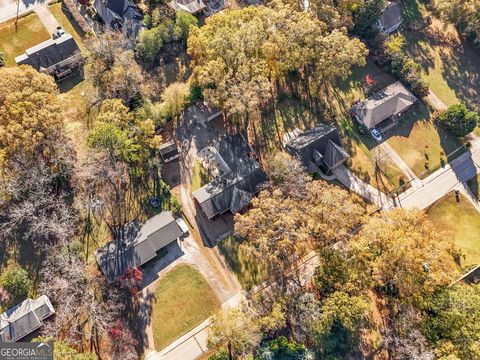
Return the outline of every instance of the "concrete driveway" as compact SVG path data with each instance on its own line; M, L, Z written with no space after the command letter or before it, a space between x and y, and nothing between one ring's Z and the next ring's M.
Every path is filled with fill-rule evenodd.
M0 0L0 24L16 17L17 11L17 0ZM19 2L18 6L19 10L19 15L21 15L40 6L49 2L48 0L18 0Z

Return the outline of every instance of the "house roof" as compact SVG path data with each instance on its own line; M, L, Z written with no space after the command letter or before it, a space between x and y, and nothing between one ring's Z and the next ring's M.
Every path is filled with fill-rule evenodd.
M123 275L127 269L139 267L155 257L157 251L179 238L182 234L182 230L175 220L171 212L164 211L147 220L142 226L137 222L133 222L128 225L125 231L124 239L116 240L112 241L103 247L95 251L95 256L100 267L107 278L112 282L119 276Z
M402 17L401 10L398 4L394 2L388 2L380 18L380 21L383 26L385 30L387 30L398 27L402 22Z
M178 9L186 11L192 14L196 14L204 10L206 7L205 3L201 0L172 0L169 4L170 6L176 10Z
M173 141L171 141L161 145L159 148L162 159L165 161L177 156L179 154L178 149L176 145Z
M46 295L43 295L34 300L30 299L26 299L21 303L1 314L0 315L0 341L5 342L14 342L19 340L37 329L43 325L43 320L47 318L55 313L54 309L49 299Z
M330 170L348 158L348 154L341 146L341 140L337 129L325 124L317 124L315 127L302 133L286 144L286 150L293 156L297 156L309 172L316 172L320 164L325 164Z
M135 3L131 0L95 0L94 6L99 16L105 24L113 28L119 28L126 27L128 35L136 38L139 31L142 26L143 15L139 11Z
M393 115L403 112L416 102L416 98L401 82L397 81L371 96L364 101L359 103L354 106L353 110L356 116L370 129L374 127L379 123L392 116Z
M193 192L193 195L208 218L215 216L229 210L233 213L237 212L248 204L253 196L259 191L261 187L268 179L260 164L254 158L250 157L252 150L242 135L238 133L220 140L217 151L229 169L229 171L215 179L201 188Z
M50 68L50 67L59 63L80 53L80 49L71 35L66 33L57 38L52 38L26 50L24 54L16 57L15 60L18 65L23 65L21 64L29 65L39 71Z

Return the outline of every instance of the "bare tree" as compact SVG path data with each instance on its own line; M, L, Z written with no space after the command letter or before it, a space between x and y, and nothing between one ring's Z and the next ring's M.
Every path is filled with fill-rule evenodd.
M51 248L50 255L44 263L41 273L42 280L39 286L39 291L49 297L55 306L56 312L55 318L41 329L45 336L65 339L68 343L81 346L87 341L92 349L98 343L98 339L109 334L110 329L125 307L125 300L121 291L108 285L103 277L88 277L85 272L84 266L78 255L63 248Z
M0 179L0 228L0 240L5 242L12 239L19 238L31 241L36 245L50 245L68 242L73 235L76 221L76 215L69 203L68 198L71 194L66 181L62 184L62 176L52 173L50 168L42 161L30 162L23 158L18 158L10 163L9 174Z

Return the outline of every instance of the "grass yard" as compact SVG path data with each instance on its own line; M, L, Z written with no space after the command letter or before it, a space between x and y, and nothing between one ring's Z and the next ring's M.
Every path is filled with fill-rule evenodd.
M66 32L71 34L74 38L80 48L82 52L86 50L83 40L84 33L74 21L75 20L70 20L67 14L69 13L62 9L62 2L58 2L49 6L50 11L57 20L61 26Z
M214 314L219 307L219 303L212 290L206 281L200 273L192 267L188 265L179 265L172 270L163 278L159 282L156 289L152 306L152 320L153 335L156 349L159 351L176 339L189 331Z
M436 227L440 230L449 232L453 237L456 244L460 249L465 258L462 258L462 267L467 267L471 265L480 263L480 215L468 200L460 195L460 203L456 202L454 193L452 192L435 203L427 212L430 219Z
M8 21L0 25L0 50L5 54L6 66L15 66L15 57L22 54L27 49L50 38L49 34L36 14L33 13L25 17L19 19L18 24L18 31L15 30L15 20Z
M432 122L428 108L423 103L419 102L404 116L396 126L387 131L388 142L412 170L415 174L421 178L425 177L429 174L461 154L464 150L460 142ZM442 151L444 155L440 155Z
M225 258L227 264L234 273L244 289L248 290L262 282L265 278L264 271L259 261L251 256L250 256L240 248L241 241L233 236L229 236L218 244L218 247L220 251Z
M202 165L199 161L195 161L193 165L191 170L190 185L190 191L192 192L198 189L207 184L214 179L212 177L209 173Z
M407 41L406 48L409 55L422 66L423 75L428 82L431 89L447 106L457 103L461 101L473 109L480 110L478 99L480 95L480 52L461 40L453 25L446 25L439 20L432 17L432 25L420 31L408 31L404 32Z

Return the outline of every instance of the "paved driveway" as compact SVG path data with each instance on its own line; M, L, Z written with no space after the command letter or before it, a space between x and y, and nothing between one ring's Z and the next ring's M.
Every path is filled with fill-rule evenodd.
M16 17L17 11L17 0L0 0L0 24ZM33 10L39 6L48 3L48 0L19 0L19 15L21 15L28 11Z

